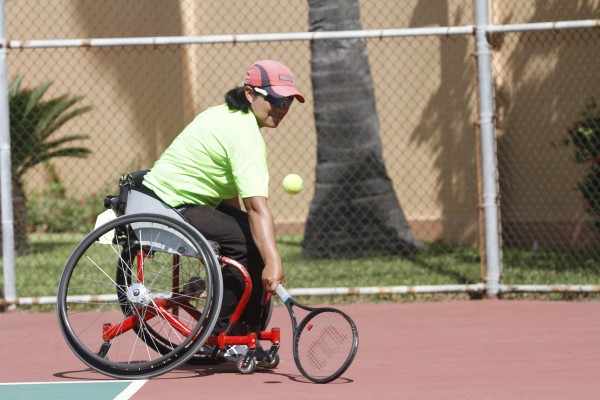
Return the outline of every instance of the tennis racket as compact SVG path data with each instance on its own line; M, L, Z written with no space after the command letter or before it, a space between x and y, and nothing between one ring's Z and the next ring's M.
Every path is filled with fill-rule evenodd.
M282 285L278 285L276 292L279 297L286 307L290 315L293 332L293 355L295 363L302 375L315 383L325 383L333 381L346 371L355 357L358 347L358 333L355 323L348 315L337 309L328 307L318 308L309 307L296 302L289 293ZM309 312L298 325L295 312L294 306Z

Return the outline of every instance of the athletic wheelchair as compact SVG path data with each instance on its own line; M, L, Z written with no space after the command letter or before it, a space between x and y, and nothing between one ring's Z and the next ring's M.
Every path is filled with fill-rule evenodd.
M145 379L165 373L184 363L209 363L221 361L225 351L232 345L246 345L249 350L236 359L238 371L245 374L254 372L257 366L255 355L261 340L270 342L262 353L267 355L260 363L265 368L275 368L279 362L280 332L278 328L267 329L274 300L268 293L264 300L264 308L260 332L236 336L233 328L238 321L250 296L252 285L249 275L242 265L218 253L218 244L208 241L177 211L142 189L141 182L147 170L121 176L119 194L105 197L105 214L112 217L97 224L96 228L80 242L68 259L59 283L57 303L58 322L66 342L79 359L92 368L108 376L126 379ZM245 290L225 332L213 334L221 306L223 291L221 268L235 268L245 277Z

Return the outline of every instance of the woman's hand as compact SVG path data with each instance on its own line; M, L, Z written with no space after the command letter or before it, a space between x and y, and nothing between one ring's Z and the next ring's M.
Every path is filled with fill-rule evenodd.
M264 267L262 274L262 282L264 287L267 292L271 293L275 293L278 285L281 284L283 285L285 282L284 271L280 264L276 266L272 264L269 264Z

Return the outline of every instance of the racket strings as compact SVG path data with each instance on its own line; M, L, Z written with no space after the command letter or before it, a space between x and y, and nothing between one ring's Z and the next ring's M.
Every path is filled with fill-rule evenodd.
M353 351L354 341L354 330L350 322L339 313L331 311L319 313L312 316L309 321L304 321L303 328L299 333L297 338L298 352L298 357L303 369L310 375L314 377L326 377L334 374L341 369L345 367Z

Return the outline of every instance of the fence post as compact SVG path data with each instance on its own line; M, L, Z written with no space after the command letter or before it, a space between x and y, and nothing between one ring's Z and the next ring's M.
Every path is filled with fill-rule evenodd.
M486 293L488 297L495 297L499 294L500 280L500 249L498 211L497 180L497 173L494 116L492 70L490 46L486 36L489 19L488 0L476 0L476 37L479 101L479 120L481 140L483 188L483 200L485 231L486 261Z
M8 84L7 61L7 45L5 23L5 0L0 0L0 175L1 226L2 232L2 243L4 290L4 300L10 303L16 301L15 266L14 229L13 222L12 191L12 179L10 133L9 112Z

